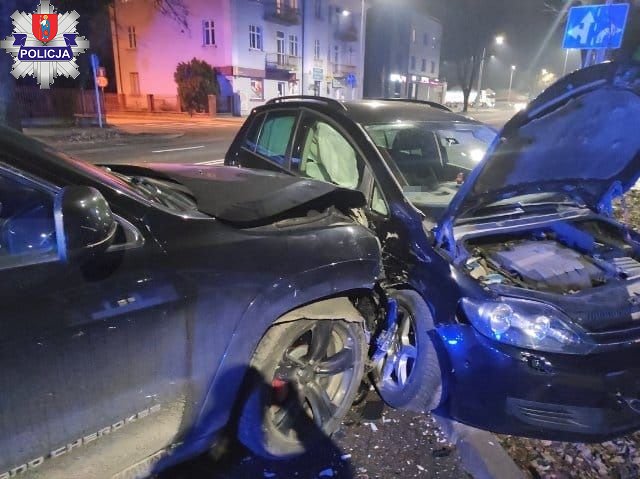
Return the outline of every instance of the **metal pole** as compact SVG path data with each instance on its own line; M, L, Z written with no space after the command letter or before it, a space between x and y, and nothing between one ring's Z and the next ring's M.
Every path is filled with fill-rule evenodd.
M361 0L361 14L360 37L361 46L360 51L361 73L359 80L360 88L359 87L361 100L364 96L364 84L365 62L365 39L366 41L365 28L366 28L365 19L366 9L365 0Z
M568 62L568 59L570 50L568 49L566 49L565 59L564 61L563 72L562 76L565 76L566 74Z
M304 83L305 77L305 61L304 63L306 53L305 30L305 25L306 21L305 14L305 6L306 0L301 0L301 6L302 26L302 30L301 34L302 38L302 46L301 69L301 77L300 82L301 90L300 94L305 96L305 87L304 89L305 81Z
M480 97L480 92L481 90L483 77L485 61L486 57L486 46L483 50L479 71L477 87L477 93L476 98L474 103L475 103L477 107L479 105Z
M99 60L97 54L92 54L91 59L93 74L95 93L97 113L98 113L98 119L99 127L103 128L101 105L100 97L99 88L97 81L97 69L99 64Z
M515 70L514 68L511 68L511 72L510 77L508 95L508 103L510 103L512 94L512 87Z

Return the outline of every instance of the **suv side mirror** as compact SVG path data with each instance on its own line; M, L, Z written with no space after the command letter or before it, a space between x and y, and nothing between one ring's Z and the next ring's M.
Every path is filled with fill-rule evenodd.
M63 260L83 260L105 251L113 243L117 229L117 223L107 201L96 188L84 186L68 186L61 190L55 198L54 211L58 249Z

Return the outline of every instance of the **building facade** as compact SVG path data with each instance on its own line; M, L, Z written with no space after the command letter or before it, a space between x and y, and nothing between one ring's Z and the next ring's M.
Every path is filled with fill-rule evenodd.
M399 97L443 102L445 86L440 80L440 55L443 29L439 21L427 15L420 14L413 10L407 10L386 2L377 4L369 10L367 17L367 26L365 71L364 96L369 98L386 97Z
M153 94L155 108L177 95L174 73L178 64L195 58L206 61L216 68L221 89L217 110L246 114L254 107L274 97L295 94L312 94L348 99L361 97L363 68L361 34L362 0L183 0L188 12L184 17L186 27L170 16L161 14L155 6L155 0L115 0L111 16L118 92L130 103L138 103L143 110L149 102L148 95Z

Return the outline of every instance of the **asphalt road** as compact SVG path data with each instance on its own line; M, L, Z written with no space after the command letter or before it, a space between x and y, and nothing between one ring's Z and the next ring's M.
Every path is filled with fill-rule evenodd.
M165 118L121 118L110 120L111 126L105 139L100 132L74 129L64 133L51 129L34 129L27 132L78 158L94 163L126 163L175 162L198 163L209 162L215 164L221 163L229 145L242 124L242 119L233 118L211 119Z
M201 117L194 118L167 115L150 117L132 116L113 117L109 119L111 126L106 139L97 131L75 129L67 130L45 129L26 130L31 134L78 158L94 163L132 163L176 162L221 164L228 147L242 124L243 119L227 117L213 119ZM514 113L510 110L497 109L470 111L469 116L497 128L501 127Z

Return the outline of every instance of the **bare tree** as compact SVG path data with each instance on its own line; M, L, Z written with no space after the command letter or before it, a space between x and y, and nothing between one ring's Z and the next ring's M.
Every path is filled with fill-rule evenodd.
M468 110L470 96L477 80L484 48L490 45L493 37L499 32L500 19L494 14L492 9L488 9L484 3L477 0L450 0L441 12L447 17L446 22L447 27L443 41L444 55L456 64L457 80L461 86L464 98L464 112Z

